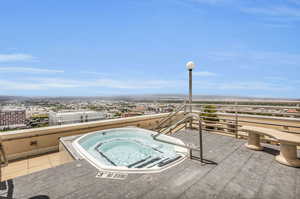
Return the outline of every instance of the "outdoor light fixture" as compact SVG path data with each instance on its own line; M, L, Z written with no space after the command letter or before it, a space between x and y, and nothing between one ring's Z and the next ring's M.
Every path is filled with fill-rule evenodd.
M195 67L195 65L193 61L188 61L190 62L187 62L186 66L188 70L193 70Z

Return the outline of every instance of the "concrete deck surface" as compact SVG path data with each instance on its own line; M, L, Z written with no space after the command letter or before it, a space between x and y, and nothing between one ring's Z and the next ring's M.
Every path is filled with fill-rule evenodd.
M218 163L201 165L198 161L188 159L176 166L162 172L153 174L130 174L123 180L96 178L97 170L84 160L79 160L59 166L3 182L0 187L0 199L2 193L2 198L34 198L38 199L57 198L74 198L78 199L97 198L114 198L118 199L123 198L178 198L182 199L195 198L268 198L272 199L287 198L296 199L300 198L300 169L285 166L280 164L275 161L274 156L279 153L277 146L262 144L267 147L264 151L251 151L244 146L246 140L238 140L228 136L224 136L210 133L204 133L203 137L204 143L204 158ZM198 144L197 131L186 130L178 132L175 136L188 143Z
M6 180L33 173L39 171L46 169L52 168L63 164L67 163L67 161L62 161L60 158L60 152L54 152L56 153L51 153L34 157L32 157L25 159L15 161L11 162L6 166L1 168L1 181Z

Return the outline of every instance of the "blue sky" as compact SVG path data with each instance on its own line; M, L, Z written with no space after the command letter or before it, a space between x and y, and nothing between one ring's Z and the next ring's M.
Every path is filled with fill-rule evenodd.
M48 0L12 0L1 2L0 11L0 95L53 96L90 96L161 93L187 93L187 72L184 64L192 59L197 65L194 74L194 94L233 95L264 97L279 97L300 98L300 80L300 0L156 0L90 1Z

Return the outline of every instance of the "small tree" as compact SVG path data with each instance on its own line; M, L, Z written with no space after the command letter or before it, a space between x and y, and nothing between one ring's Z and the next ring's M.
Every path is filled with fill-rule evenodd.
M211 105L206 105L202 108L204 108L202 114L201 112L201 116L202 116L204 121L210 123L208 122L214 123L212 122L217 122L219 121L218 117L216 113L217 112L216 107L217 106Z

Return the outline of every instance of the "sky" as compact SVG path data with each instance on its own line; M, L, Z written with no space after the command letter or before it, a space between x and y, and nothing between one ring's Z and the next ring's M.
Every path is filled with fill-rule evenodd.
M0 95L37 96L99 96L145 94L184 94L188 92L188 73L184 64L189 61L194 61L196 66L193 72L193 93L203 95L231 95L261 97L300 98L300 0L135 0L109 1L91 0L85 1L63 0L10 0L0 2Z

